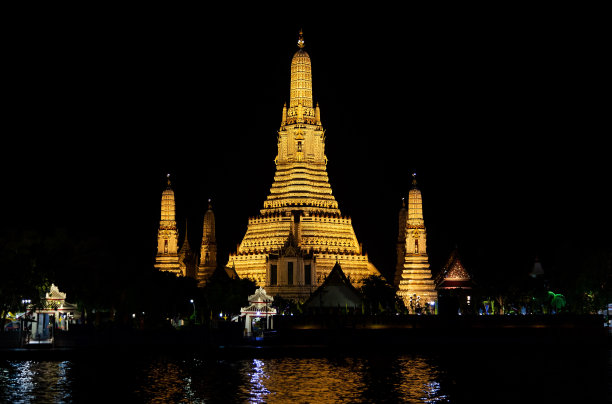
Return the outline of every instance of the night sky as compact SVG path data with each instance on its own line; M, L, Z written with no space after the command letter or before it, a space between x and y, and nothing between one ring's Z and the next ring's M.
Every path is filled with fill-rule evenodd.
M170 173L175 192L181 243L187 222L191 247L198 247L208 198L212 198L217 223L218 261L224 263L245 234L248 218L258 214L273 182L276 139L283 103L289 101L290 64L300 27L312 62L314 100L320 104L331 186L342 213L353 218L354 229L373 263L388 277L394 268L400 199L407 196L414 171L422 191L430 261L434 273L457 245L468 270L529 272L537 255L547 271L552 269L562 255L595 243L610 243L610 147L602 142L609 136L609 82L608 45L603 46L603 26L590 17L596 13L573 10L439 10L419 14L389 10L321 18L320 13L237 19L210 13L161 10L103 14L87 12L76 17L15 14L5 50L3 142L2 164L6 228L60 228L109 240L118 258L142 265L152 265L166 172Z

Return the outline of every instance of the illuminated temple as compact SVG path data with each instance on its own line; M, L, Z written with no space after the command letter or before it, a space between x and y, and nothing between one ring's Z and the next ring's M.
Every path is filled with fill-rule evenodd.
M408 207L402 206L399 216L399 230L397 252L398 259L394 281L398 294L403 300L407 308L412 312L423 310L432 310L432 303L437 303L437 293L430 268L426 247L427 236L424 221L421 191L417 187L415 175L413 174L412 188L409 192Z
M278 152L275 159L276 171L270 192L258 216L249 219L246 233L236 252L230 255L227 266L233 269L239 277L252 279L270 294L296 300L305 300L316 287L321 284L337 262L353 284L359 285L364 277L381 274L364 254L355 234L350 218L342 215L331 190L326 169L327 159L325 152L325 132L322 125L319 106L313 104L311 60L305 49L301 31L297 51L291 60L290 93L289 106L284 104L278 138Z

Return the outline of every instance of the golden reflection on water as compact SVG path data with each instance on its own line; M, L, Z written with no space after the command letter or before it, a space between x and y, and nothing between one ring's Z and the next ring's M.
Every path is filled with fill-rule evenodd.
M68 402L101 398L100 394L113 391L117 396L134 397L138 402L159 403L236 402L265 403L278 402L313 403L408 402L448 402L447 398L441 391L440 382L443 378L439 368L428 359L420 356L371 356L365 357L329 358L280 358L225 360L173 359L169 358L122 364L117 368L117 362L102 363L95 361L77 365L73 362L35 361L16 361L0 367L0 402Z
M424 402L430 403L435 402L443 402L447 399L446 395L440 393L440 388L439 373L436 367L434 367L422 358L405 358L399 358L397 364L401 377L401 383L397 386L398 392L400 397L410 399L418 398Z
M248 375L248 382L241 386L240 396L253 403L286 402L308 403L315 402L320 403L324 402L345 403L387 401L402 402L447 402L447 397L440 393L439 372L436 367L429 364L425 359L418 357L400 357L398 358L352 358L334 359L320 358L300 359L290 358L261 360L257 359L244 363L242 371ZM387 386L388 390L381 397L381 385Z
M578 402L604 402L610 384L608 375L612 373L612 360L580 354L559 356L557 352L534 355L530 350L523 355L443 357L435 354L379 355L371 354L355 357L300 357L245 359L182 358L161 356L138 358L118 356L96 356L67 361L0 360L0 402L15 403L125 402L180 403L220 402L225 403L271 403L275 402L306 403L341 403L404 402L415 403L472 402L472 398L487 397L490 402L508 401L519 402L524 397L541 397L544 403L558 398ZM536 377L517 383L515 377L528 368Z
M187 403L192 402L191 385L191 376L187 373L188 369L180 363L176 363L167 361L153 361L145 370L141 389L138 389L134 392L149 403Z

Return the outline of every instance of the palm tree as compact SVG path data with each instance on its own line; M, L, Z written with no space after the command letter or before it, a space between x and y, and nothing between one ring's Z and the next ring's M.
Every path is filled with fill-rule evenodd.
M557 312L561 309L566 306L566 301L565 297L561 294L557 294L549 290L548 294L551 298L551 302L550 303L553 309Z

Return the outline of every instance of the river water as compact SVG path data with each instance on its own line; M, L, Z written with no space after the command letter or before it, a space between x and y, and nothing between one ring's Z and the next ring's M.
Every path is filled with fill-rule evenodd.
M112 354L83 355L69 360L0 360L0 402L49 403L111 402L154 403L247 402L258 403L282 402L301 403L356 403L407 402L411 403L500 402L574 402L587 403L608 402L612 380L612 351L604 349L586 351L501 349L489 347L481 350L472 347L442 352L391 353L295 355L285 357L257 355L224 359L193 355L150 354L146 355Z

